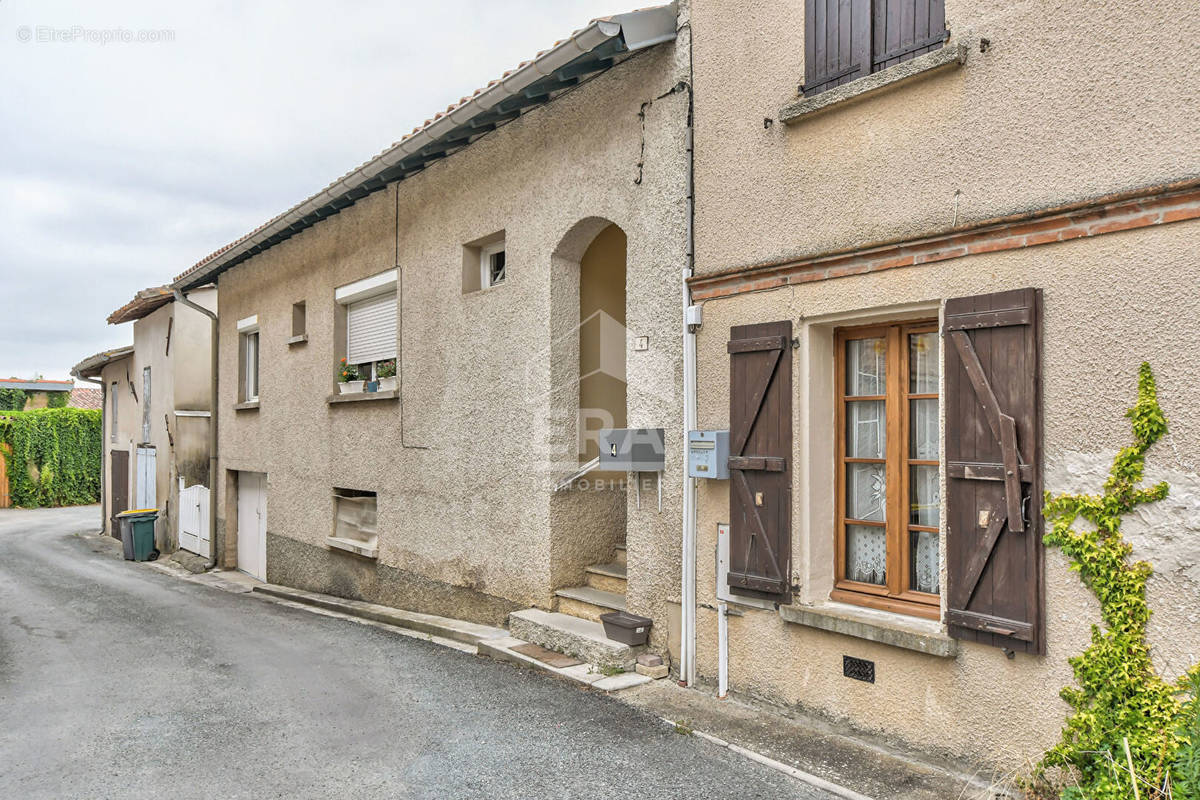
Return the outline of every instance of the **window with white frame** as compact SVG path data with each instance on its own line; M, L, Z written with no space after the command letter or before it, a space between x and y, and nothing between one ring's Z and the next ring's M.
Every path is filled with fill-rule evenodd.
M361 380L372 381L395 374L395 361L397 357L397 335L398 303L397 288L398 270L394 269L339 288L335 292L335 299L344 309L345 341L344 370L351 369Z
M486 288L498 285L504 282L506 277L506 253L504 240L480 247L480 286Z
M260 364L260 332L257 315L238 320L240 373L239 378L239 398L241 402L258 402L260 393L259 368Z

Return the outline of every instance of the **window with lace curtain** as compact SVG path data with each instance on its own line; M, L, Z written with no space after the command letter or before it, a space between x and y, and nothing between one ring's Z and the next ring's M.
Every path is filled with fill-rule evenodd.
M839 329L835 335L837 402L836 490L837 538L834 599L937 619L940 609L940 578L939 539L940 521L939 340L936 321Z

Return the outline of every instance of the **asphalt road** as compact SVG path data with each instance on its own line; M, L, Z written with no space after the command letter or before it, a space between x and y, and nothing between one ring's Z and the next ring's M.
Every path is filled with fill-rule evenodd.
M694 737L680 736L656 719L596 692L545 675L374 628L174 578L145 566L115 559L110 550L76 533L95 529L98 508L0 511L0 798L772 798L829 798L833 797Z

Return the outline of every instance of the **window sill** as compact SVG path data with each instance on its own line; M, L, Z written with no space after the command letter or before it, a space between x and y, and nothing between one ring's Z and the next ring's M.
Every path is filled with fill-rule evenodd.
M957 67L965 63L968 52L968 44L961 41L957 43L949 43L937 50L900 63L837 87L832 88L808 98L802 98L782 108L779 113L780 122L794 124L832 108L843 106L895 87L913 82L935 72Z
M248 401L238 403L233 406L235 411L248 411L252 410L256 411L260 409L260 404L258 400Z
M332 394L327 399L328 404L332 405L337 404L359 402L396 400L400 394L395 390L388 391L364 392L345 394Z
M945 634L939 622L902 616L892 613L833 603L814 606L795 605L779 607L780 618L788 622L944 658L954 658L958 650L957 641Z
M363 542L350 539L330 536L326 538L326 544L328 547L341 550L372 559L377 559L378 555L378 547L369 546Z
M301 334L290 337L286 342L289 347L305 343L309 340L306 334Z

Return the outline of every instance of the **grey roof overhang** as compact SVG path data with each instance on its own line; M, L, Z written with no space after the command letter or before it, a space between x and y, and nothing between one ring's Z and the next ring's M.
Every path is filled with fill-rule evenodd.
M606 70L632 52L675 39L677 11L675 2L597 20L438 115L370 161L353 170L323 190L240 239L205 258L175 279L171 287L185 291L213 281L219 274L391 184L423 170L428 165L470 145L474 140L548 101L585 78Z

